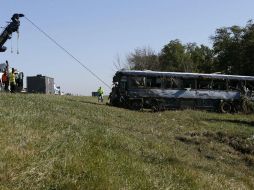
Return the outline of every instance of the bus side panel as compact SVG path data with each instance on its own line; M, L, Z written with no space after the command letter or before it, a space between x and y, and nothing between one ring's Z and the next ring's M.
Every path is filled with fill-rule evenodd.
M196 90L177 90L159 89L132 89L128 90L128 95L131 97L149 97L174 98L179 98L198 99L211 99L230 100L235 100L240 99L240 92L236 91L224 91Z
M234 91L227 91L193 90L180 90L160 89L130 89L132 90L128 90L128 94L129 98L143 98L147 108L148 107L149 107L153 99L162 100L165 106L165 107L172 108L184 108L182 109L191 108L197 108L212 109L217 108L220 101L221 100L232 101L241 99L240 98L240 92Z

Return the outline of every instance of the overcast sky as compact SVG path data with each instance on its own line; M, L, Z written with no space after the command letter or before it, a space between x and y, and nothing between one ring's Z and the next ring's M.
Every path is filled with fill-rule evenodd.
M171 40L178 38L184 43L191 42L195 42L212 46L209 37L214 34L215 29L224 26L240 25L244 26L247 21L254 18L254 0L156 0L72 0L0 0L0 26L5 26L7 21L10 19L13 13L23 13L30 19L49 34L89 68L103 79L107 84L111 85L113 76L115 71L113 64L118 53L124 59L127 54L138 47L150 46L153 49L158 52ZM99 86L103 87L108 94L109 89L80 66L71 58L39 32L26 20L22 18L21 23L19 45L20 54L11 53L11 40L6 43L8 50L4 53L0 53L0 63L9 60L10 66L22 71L28 76L40 74L53 77L56 84L60 85L63 91L83 95L90 95L92 91L96 91ZM14 52L17 50L17 40L15 34L12 41Z

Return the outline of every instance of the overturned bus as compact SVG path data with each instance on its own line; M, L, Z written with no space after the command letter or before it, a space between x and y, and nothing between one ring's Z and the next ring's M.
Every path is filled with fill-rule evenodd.
M241 105L242 97L248 97L246 98L254 102L254 77L248 76L225 75L219 74L206 74L192 73L170 72L141 71L131 70L123 70L117 72L113 78L113 87L109 97L111 105L121 107L129 108L135 110L139 110L144 108L153 109L154 111L158 111L168 109L202 109L207 110L220 111L224 113L241 111Z

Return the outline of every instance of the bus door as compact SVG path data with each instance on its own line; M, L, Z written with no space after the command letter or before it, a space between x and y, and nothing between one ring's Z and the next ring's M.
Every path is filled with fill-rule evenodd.
M120 95L125 95L126 94L127 86L127 77L125 76L123 76L120 81L119 88Z

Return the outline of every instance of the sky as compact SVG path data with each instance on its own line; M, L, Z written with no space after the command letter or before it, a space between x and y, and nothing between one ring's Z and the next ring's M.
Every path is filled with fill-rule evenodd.
M47 33L79 60L87 67L99 76L104 82L110 86L112 85L112 79L117 69L115 67L113 63L118 55L123 61L127 54L140 47L150 47L158 53L170 40L179 39L184 43L195 42L198 44L212 45L209 37L213 35L216 29L222 27L236 25L244 26L249 19L254 19L254 0L248 0L158 0L76 0L72 1L68 0L0 0L0 26L4 27L14 13L22 13ZM61 86L62 91L80 95L91 95L91 91L96 91L100 85L105 90L105 94L109 94L110 89L87 71L68 55L49 40L24 18L21 19L20 34L18 42L16 35L5 44L8 48L6 52L0 54L0 63L8 59L10 66L24 72L25 76L33 76L40 74L54 78L56 84ZM14 53L11 53L11 43L13 48ZM20 54L16 53L18 47Z

